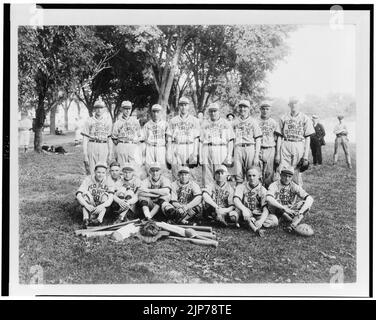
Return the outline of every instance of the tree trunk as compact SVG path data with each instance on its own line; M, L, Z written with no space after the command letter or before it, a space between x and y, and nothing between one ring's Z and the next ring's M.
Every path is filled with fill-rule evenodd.
M50 133L51 135L55 134L56 124L56 118L57 106L55 106L51 108L50 113Z
M42 152L42 146L43 134L42 136L43 128L46 116L44 106L44 95L40 95L38 101L38 105L36 111L35 120L34 149L37 152Z
M74 101L76 102L77 108L77 113L79 117L80 115L81 109L80 104L78 100Z
M69 106L65 106L64 109L64 123L65 131L68 131L68 114Z

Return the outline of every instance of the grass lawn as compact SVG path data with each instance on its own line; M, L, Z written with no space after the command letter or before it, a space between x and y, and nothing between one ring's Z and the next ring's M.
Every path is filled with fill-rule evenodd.
M137 239L128 239L123 242L115 243L106 238L94 239L86 239L75 236L73 231L80 227L82 216L74 197L75 192L83 178L82 148L76 148L67 140L59 141L70 154L65 156L38 154L31 151L25 154L21 153L19 158L20 172L19 181L20 189L19 260L20 266L19 281L23 284L29 283L31 277L30 268L35 265L43 266L45 284L68 283L73 284L170 283L304 283L328 283L331 277L330 268L334 265L343 266L345 282L356 282L356 170L347 170L342 152L339 165L334 168L331 164L333 145L329 144L323 148L324 166L308 170L303 177L306 189L315 199L311 214L305 221L315 229L315 235L311 238L304 238L288 234L280 227L267 231L263 239L244 229L220 228L215 227L219 242L218 248L203 247L171 239L161 240L152 244L146 244ZM352 158L355 159L355 145L351 145ZM200 173L195 171L195 176L199 179Z

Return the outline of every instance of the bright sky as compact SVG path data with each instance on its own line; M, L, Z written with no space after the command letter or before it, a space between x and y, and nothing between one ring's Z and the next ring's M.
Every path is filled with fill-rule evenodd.
M349 93L355 95L355 27L351 25L347 25L341 30L337 30L331 29L329 25L322 26L310 25L300 26L297 31L291 33L287 41L290 47L290 54L286 57L284 61L279 62L273 72L267 76L268 85L268 95L271 97L280 97L286 99L291 96L296 96L302 99L307 94L325 95L330 92L334 92Z

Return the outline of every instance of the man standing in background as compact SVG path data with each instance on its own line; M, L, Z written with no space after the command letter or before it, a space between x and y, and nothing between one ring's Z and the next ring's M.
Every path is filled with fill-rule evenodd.
M19 146L24 150L22 151L27 152L30 141L30 132L32 129L32 122L28 117L28 116L27 112L23 111L21 114L21 119L19 122L19 126L18 131L19 129Z
M350 169L352 168L350 155L349 146L348 134L348 130L346 126L343 122L344 116L340 115L336 118L338 118L339 122L335 127L333 132L336 136L334 149L333 164L334 165L336 165L338 160L338 149L341 145L344 151L348 168Z
M321 146L326 144L325 143L324 137L325 135L325 131L323 125L318 122L319 117L317 115L313 115L312 118L313 126L315 130L315 132L311 137L310 144L313 160L313 165L322 165L322 157Z

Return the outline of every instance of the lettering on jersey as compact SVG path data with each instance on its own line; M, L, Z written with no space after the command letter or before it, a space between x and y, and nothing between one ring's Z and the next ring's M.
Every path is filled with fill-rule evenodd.
M151 123L148 127L147 129L150 134L148 136L151 141L151 142L164 141L165 139L165 135L166 131L165 126L159 125L161 124Z
M90 127L89 134L94 137L101 140L107 140L107 139L110 134L109 128L108 128L106 123L104 122L103 122L96 121L92 123Z
M230 194L228 190L224 189L218 187L213 190L212 198L216 204L220 207L229 207L228 200Z
M294 201L295 196L291 189L289 188L281 188L277 194L276 193L276 198L279 199L282 205L291 205Z
M300 139L304 138L304 122L300 120L294 119L289 119L285 121L284 125L284 129L283 131L285 138L290 139Z
M260 208L261 204L261 198L258 193L253 191L248 191L244 196L244 202L247 208L248 208L252 211Z
M179 203L184 204L188 204L193 198L193 190L190 184L190 182L188 185L180 186L178 187L177 192L177 199Z
M122 186L123 187L128 191L129 190L134 191L132 192L136 193L138 189L138 185L136 181L132 179L128 181L124 180Z
M172 124L173 136L175 141L180 142L186 141L190 138L188 137L193 138L193 133L195 128L193 123L188 121L184 122L183 121L179 121L179 122Z
M119 136L132 141L136 139L138 134L139 127L137 123L134 123L124 122L121 126L119 130Z
M210 121L208 125L204 128L206 133L206 137L208 141L213 142L219 139L222 140L223 134L226 129L228 129L228 126L224 123L219 122L221 121L214 122Z
M96 205L100 203L100 200L101 196L109 190L108 186L104 183L95 183L90 185L89 184L88 190L91 194L93 197L94 201Z

